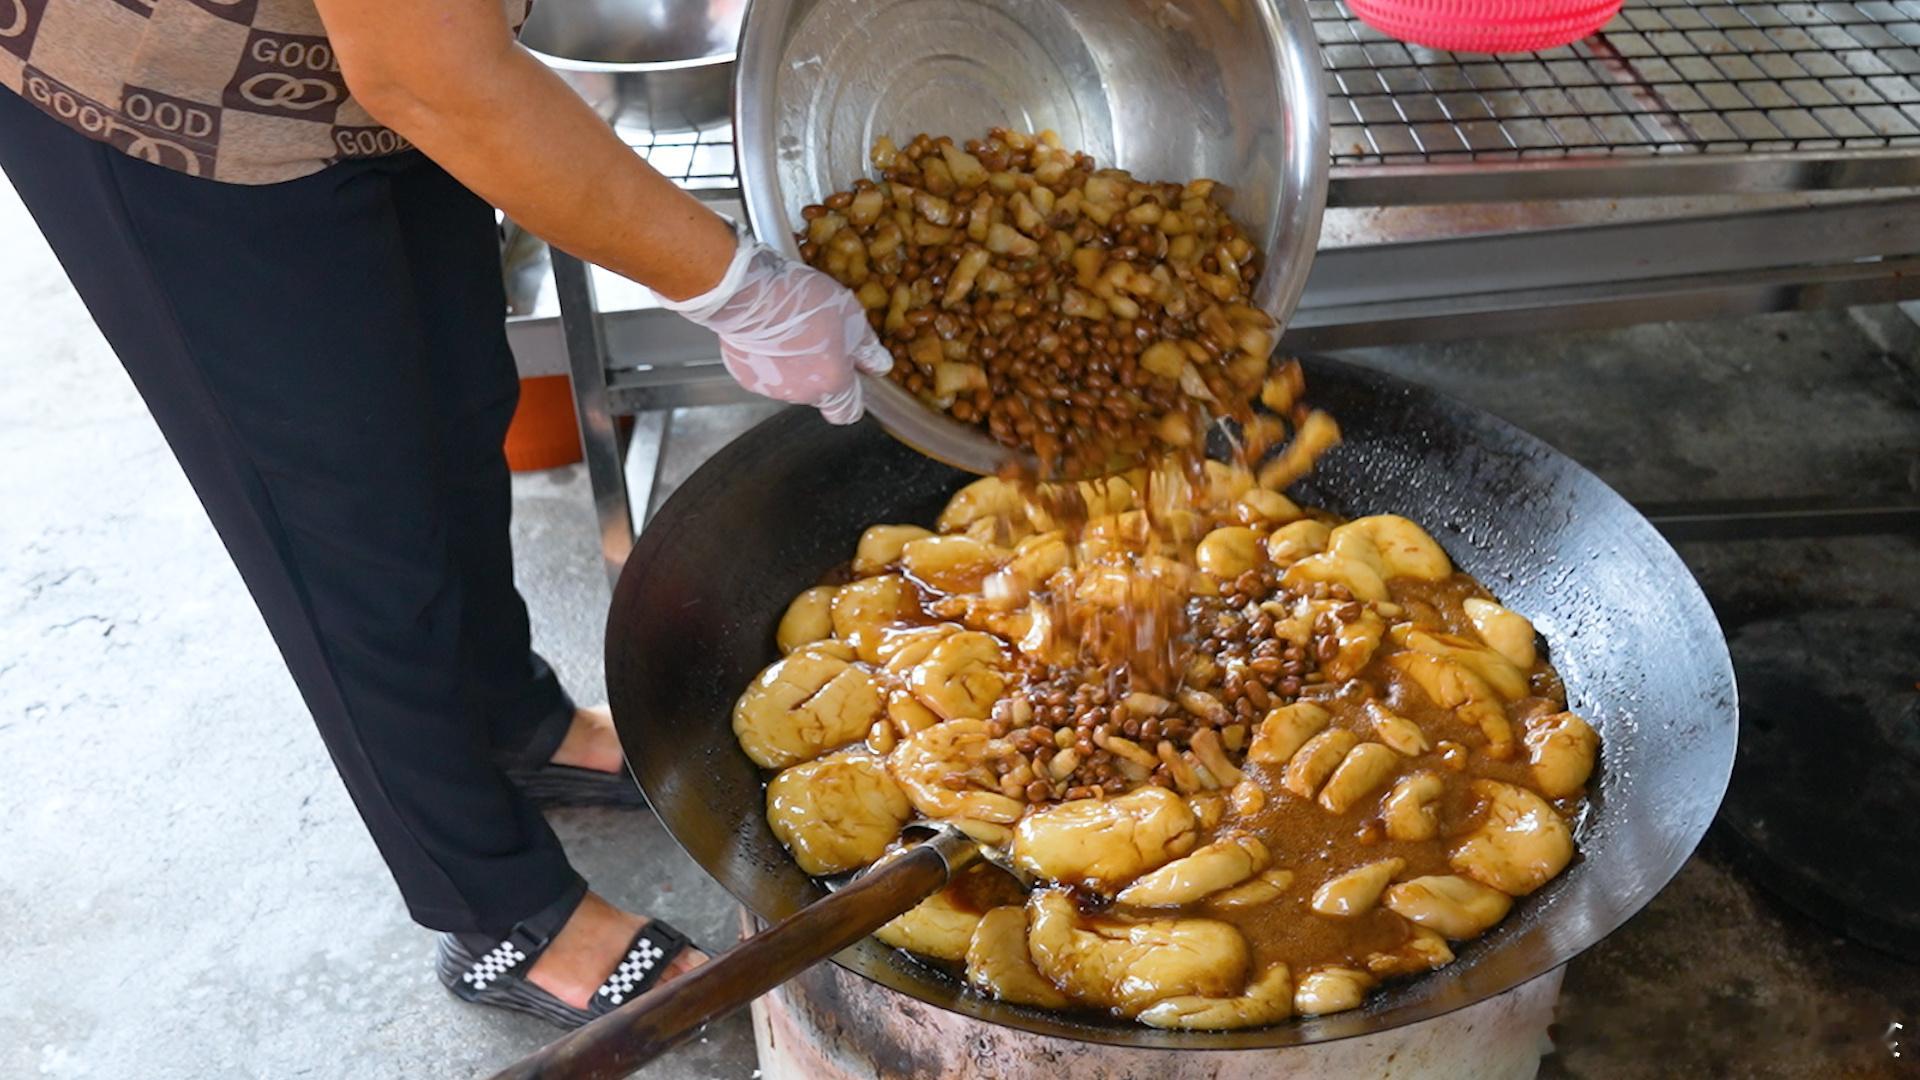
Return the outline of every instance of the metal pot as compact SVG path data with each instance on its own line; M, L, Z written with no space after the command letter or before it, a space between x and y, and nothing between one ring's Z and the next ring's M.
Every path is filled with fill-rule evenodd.
M612 124L658 132L706 129L728 121L735 52L747 3L743 0L538 0L522 30L519 41L553 69Z
M735 119L745 210L757 236L792 253L801 209L865 175L871 142L882 134L901 140L918 132L972 139L994 126L1056 130L1066 145L1150 179L1212 178L1231 188L1229 209L1268 256L1256 301L1284 325L1299 299L1317 243L1327 184L1328 136L1321 58L1303 0L755 0L742 33ZM933 413L890 380L868 379L867 406L891 433L931 456L970 471L991 472L1008 453L976 430Z

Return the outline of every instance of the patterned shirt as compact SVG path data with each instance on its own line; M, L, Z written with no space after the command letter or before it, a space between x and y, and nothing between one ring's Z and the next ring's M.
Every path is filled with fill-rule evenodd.
M375 122L349 94L313 0L0 0L0 84L73 129L138 158L193 175L244 184L272 183L307 175L339 160L392 154L410 147L404 138ZM510 22L517 28L526 16L529 0L504 0Z

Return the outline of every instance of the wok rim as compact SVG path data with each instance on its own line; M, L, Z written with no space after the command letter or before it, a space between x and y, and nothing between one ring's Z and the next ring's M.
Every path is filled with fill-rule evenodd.
M1711 768L1699 779L1712 785L1712 812L1705 813L1684 844L1674 844L1672 866L1656 879L1649 874L1643 897L1610 920L1591 924L1575 945L1565 946L1502 985L1396 1009L1392 1016L1375 1016L1378 997L1353 1010L1314 1017L1295 1016L1267 1026L1219 1031L1171 1031L1116 1018L1077 1022L1089 1013L1041 1010L985 999L956 981L954 1002L936 1000L893 978L886 967L865 954L874 949L898 952L869 938L829 958L841 969L931 1006L976 1021L1057 1039L1135 1049L1225 1052L1302 1047L1392 1032L1435 1020L1503 996L1561 968L1610 936L1660 895L1696 853L1725 798L1735 760L1739 722L1739 692L1723 628L1706 595L1671 543L1632 504L1583 464L1506 419L1440 391L1384 371L1323 356L1303 356L1311 386L1315 369L1337 368L1346 376L1411 397L1410 406L1419 411L1456 409L1521 445L1542 451L1619 503L1632 526L1656 542L1654 550L1681 570L1685 592L1664 599L1672 607L1697 606L1713 629L1707 654L1700 659L1699 681L1725 687L1724 707L1716 701L1700 763ZM728 443L692 473L661 506L654 521L669 521L676 504L691 504L701 473L728 471L731 457L746 453L758 434L779 426L815 422L804 410L790 409L761 422ZM606 670L615 671L622 595L638 590L654 554L668 542L668 529L649 529L639 537L617 583L606 632ZM617 707L613 713L632 775L675 844L738 903L762 922L778 921L702 863L663 814L633 754ZM1390 983L1410 987L1440 974L1440 970ZM951 974L918 964L927 973L952 981ZM1456 943L1463 952L1482 945L1479 939Z

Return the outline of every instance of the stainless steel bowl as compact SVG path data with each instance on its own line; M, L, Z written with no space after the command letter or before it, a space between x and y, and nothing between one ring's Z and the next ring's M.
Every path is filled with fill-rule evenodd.
M698 130L724 123L729 117L735 53L747 0L537 0L519 40L566 80L611 123L654 131Z
M972 139L994 126L1057 130L1065 144L1150 179L1214 178L1231 188L1231 213L1264 246L1269 261L1256 300L1284 325L1298 301L1315 251L1326 190L1327 124L1320 57L1303 0L753 0L741 38L735 117L745 208L758 237L791 252L801 209L865 174L873 139L927 133ZM889 380L868 379L869 408L893 435L941 461L973 472L992 472L1008 453L976 430L933 413Z

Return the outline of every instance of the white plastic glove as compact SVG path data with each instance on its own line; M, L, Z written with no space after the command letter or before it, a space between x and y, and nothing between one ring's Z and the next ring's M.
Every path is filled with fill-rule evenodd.
M829 423L846 424L859 420L864 409L857 370L883 376L892 366L892 358L870 329L865 310L853 293L829 276L744 236L722 281L704 294L682 301L663 301L665 307L717 333L723 362L730 375L748 391L783 401L816 406Z

